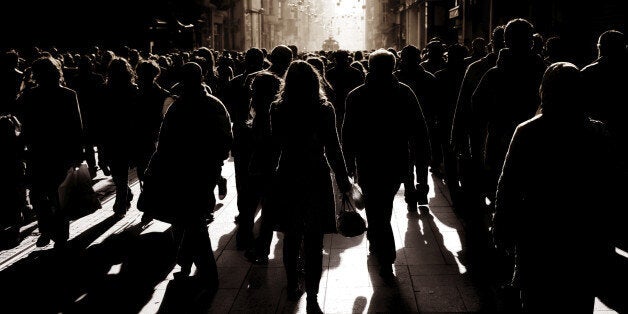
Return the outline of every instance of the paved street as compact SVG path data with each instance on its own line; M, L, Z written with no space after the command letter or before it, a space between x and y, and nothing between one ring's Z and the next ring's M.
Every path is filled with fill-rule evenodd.
M206 295L194 280L173 282L173 275L178 269L175 265L175 249L169 224L154 222L144 229L140 225L141 213L135 207L139 189L137 182L131 186L135 196L132 208L122 220L115 220L112 215L113 198L110 179L101 177L95 187L102 194L103 208L72 223L70 249L62 259L51 251L52 244L44 248L34 246L38 233L35 225L25 227L28 234L18 247L0 252L0 280L3 290L0 299L3 313L176 313L196 312L221 313L233 312L278 313L305 312L305 297L295 304L286 299L285 276L281 260L281 235L275 235L268 266L251 265L236 248L234 218L237 214L235 185L232 161L225 163L223 175L228 178L229 193L217 206L214 222L208 226L220 277L220 288L214 296ZM394 287L386 286L379 277L375 263L369 256L366 236L347 238L337 234L324 236L324 269L318 301L326 313L403 312L467 312L490 311L493 295L488 287L478 287L467 271L465 235L462 224L452 209L446 188L441 182L432 180L429 207L414 213L407 213L402 190L396 196L392 221L397 249L397 260L393 268L399 283ZM596 313L613 313L600 300L596 300Z

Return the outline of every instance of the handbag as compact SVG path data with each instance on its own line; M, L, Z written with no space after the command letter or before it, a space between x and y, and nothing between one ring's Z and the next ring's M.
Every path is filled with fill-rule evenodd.
M343 196L342 204L340 212L336 217L337 229L340 234L346 237L353 237L358 236L362 234L366 231L366 223L359 213L356 212L356 209L351 200L345 196Z
M100 201L97 194L93 189L92 182L87 165L84 163L77 167L73 167L68 170L66 177L58 188L58 193L60 208L64 213L64 215L68 217L73 221L84 216L92 213L98 209L102 208Z

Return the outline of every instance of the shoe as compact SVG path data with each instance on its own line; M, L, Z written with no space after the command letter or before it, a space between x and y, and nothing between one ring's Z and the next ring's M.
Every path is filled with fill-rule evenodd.
M227 179L223 177L222 176L219 180L218 184L219 198L221 200L222 200L226 197L227 191Z
M104 175L107 176L111 176L111 172L108 166L102 165L100 165L101 170L102 170Z
M428 186L422 187L418 185L416 187L416 200L419 205L428 205L428 198L429 188Z
M48 245L50 243L51 239L47 234L41 234L36 242L36 246L39 247L44 247Z
M191 272L191 265L187 266L181 266L180 271L173 274L175 280L181 280L185 278L189 277L189 276Z
M238 215L236 215L234 219L234 223L237 224L239 224L240 216Z
M317 298L316 296L312 297L308 296L307 298L306 313L310 314L322 314L323 312L318 303Z

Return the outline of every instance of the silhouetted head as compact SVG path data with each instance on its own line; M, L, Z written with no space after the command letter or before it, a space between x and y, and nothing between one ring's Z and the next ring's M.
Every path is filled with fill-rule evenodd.
M624 34L618 31L614 30L608 30L603 33L599 36L598 43L598 47L599 57L608 57L612 58L625 56L626 52L626 45L625 38Z
M274 48L271 52L270 57L270 61L272 64L270 70L279 76L283 76L288 67L292 61L293 55L292 50L288 47L284 45L279 45Z
M196 55L201 57L205 59L205 65L199 64L205 72L203 73L208 73L211 71L213 74L213 70L215 66L215 60L214 55L210 49L206 47L201 47L196 51Z
M19 56L17 52L13 50L5 52L2 56L2 60L1 61L3 69L12 70L18 67L19 60Z
M459 44L452 44L448 49L448 56L447 63L449 67L455 67L464 65L464 59L466 55L466 48L463 46Z
M543 36L539 33L535 33L533 36L533 47L532 49L533 53L540 55L544 54L543 53L544 46L545 42Z
M295 45L288 45L288 46L292 52L292 56L293 60L296 60L298 57L298 47Z
M444 49L442 44L440 41L434 40L435 41L430 41L426 46L426 59L430 60L430 59L434 60L435 59L442 59L443 57Z
M486 54L487 46L486 40L481 37L477 37L479 38L475 38L472 42L472 46L473 54L482 56Z
M94 65L91 58L88 55L84 55L80 57L78 65L79 71L79 72L83 74L88 74L94 71Z
M300 108L294 108L307 110L320 105L322 100L325 99L325 94L322 88L321 79L317 71L308 63L302 60L298 60L291 63L288 69L282 86L279 94L282 101L289 103L289 106L303 106Z
M365 74L366 74L366 70L363 65L360 61L353 61L350 66L356 69Z
M584 107L581 100L582 80L581 74L577 66L567 62L558 62L549 66L544 74L539 91L542 105L541 106L543 114L552 117L580 117L584 116Z
M357 51L355 51L354 56L354 60L357 61L362 61L364 59L363 52L359 50Z
M341 66L341 67L345 66L349 66L351 62L350 53L346 50L338 50L333 53L333 57L335 61L337 66Z
M386 78L391 77L394 70L395 69L396 59L394 55L388 51L383 49L379 49L374 52L370 54L369 61L369 74L371 74L376 78Z
M386 50L393 54L394 57L397 58L398 58L398 54L396 50L397 49L395 49L391 47L390 47Z
M404 65L413 66L417 64L418 64L420 56L420 52L418 48L416 46L412 45L408 45L402 49L400 54L401 58L400 62Z
M156 79L160 73L160 67L155 61L151 60L143 60L137 65L136 70L137 77L140 84L146 86L150 86Z
M505 47L505 43L504 38L505 27L503 25L499 25L493 30L492 35L491 45L492 45L493 52L497 53L498 52Z
M310 57L305 61L314 67L322 78L324 78L324 74L326 70L325 67L325 65L322 59L318 57Z
M546 56L551 59L560 58L564 55L564 47L562 46L562 42L560 38L561 37L551 37L547 39L545 46L545 56Z
M108 71L107 81L110 86L126 86L134 84L135 80L135 76L134 72L132 68L126 59L117 57L111 61Z
M531 23L524 19L513 19L506 24L504 35L505 45L508 49L509 47L513 53L517 54L530 52L533 46L533 37L534 29Z
M139 51L136 49L132 49L129 53L129 62L132 66L136 66L138 65L141 58Z
M245 61L247 70L249 73L261 70L263 67L264 60L264 56L263 51L257 48L250 48L246 53L245 57Z
M33 62L31 68L33 77L35 81L39 86L46 87L59 86L62 78L62 74L61 65L57 60L51 57L41 57Z
M183 94L194 94L199 93L203 89L202 85L203 79L203 74L201 66L194 62L188 62L182 66L181 71L181 83L183 86Z

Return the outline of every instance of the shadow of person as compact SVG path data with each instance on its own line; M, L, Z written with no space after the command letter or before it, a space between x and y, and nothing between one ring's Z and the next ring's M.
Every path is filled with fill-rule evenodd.
M199 313L208 312L214 299L217 289L209 289L201 282L197 279L193 277L179 280L173 280L169 282L166 288L165 293L157 313Z
M51 250L45 250L35 251L0 272L0 281L2 285L0 296L0 302L8 308L19 309L21 313L32 313L62 312L70 308L73 302L85 292L85 275L93 265L89 263L84 249L105 231L112 227L116 221L112 216L94 225L69 241L66 249L62 252Z
M155 288L166 278L174 266L176 249L170 229L160 232L142 232L142 226L138 223L120 233L110 236L102 243L91 247L87 253L86 262L90 265L84 276L83 283L85 288L80 298L75 301L72 307L72 312L83 313L139 313L152 297L155 292Z

